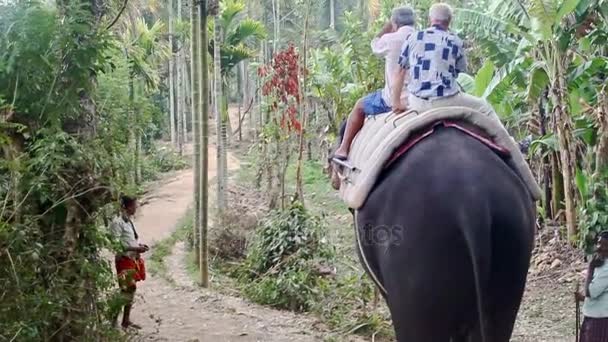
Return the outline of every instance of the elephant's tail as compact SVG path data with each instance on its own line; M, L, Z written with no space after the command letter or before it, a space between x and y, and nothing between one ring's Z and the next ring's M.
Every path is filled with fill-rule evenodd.
M479 330L482 342L488 342L487 326L485 316L485 310L486 306L484 300L486 297L486 288L485 284L487 279L484 275L488 275L491 263L490 259L492 254L491 227L491 217L482 215L468 215L464 214L461 221L461 228L469 251L472 264L476 294ZM461 213L466 213L466 211L461 211Z

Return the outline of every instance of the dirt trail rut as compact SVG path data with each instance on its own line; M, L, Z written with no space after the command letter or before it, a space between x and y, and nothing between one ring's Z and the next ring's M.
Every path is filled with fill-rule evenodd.
M133 336L134 341L202 341L218 342L227 341L295 341L299 342L320 341L322 337L314 333L317 322L311 318L271 309L251 304L239 298L222 295L211 290L202 289L193 284L185 269L183 258L185 254L182 243L177 243L173 255L166 260L170 275L175 284L168 283L165 279L148 274L146 281L139 283L132 316L133 321L141 325L142 329ZM184 170L173 174L154 185L154 190L148 194L148 202L140 208L136 217L136 224L144 243L149 243L153 251L155 243L171 235L179 221L186 213L193 200L193 170ZM213 145L210 149L209 168L209 179L216 176L215 148ZM228 154L228 168L233 170L239 167L239 160Z

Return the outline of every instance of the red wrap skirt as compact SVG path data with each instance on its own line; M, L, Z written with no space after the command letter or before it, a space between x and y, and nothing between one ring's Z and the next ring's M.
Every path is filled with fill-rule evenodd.
M145 266L143 258L134 259L126 256L121 256L116 259L115 263L120 285L124 290L124 288L135 287L136 282L145 280L146 276Z

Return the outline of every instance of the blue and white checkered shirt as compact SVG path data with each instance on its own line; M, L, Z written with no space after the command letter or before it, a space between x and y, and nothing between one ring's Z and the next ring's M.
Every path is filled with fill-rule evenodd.
M459 91L456 79L460 72L465 72L467 64L462 41L458 36L437 26L433 26L424 30L413 33L405 41L399 61L401 67L409 70L408 85L409 93L419 98L430 99L454 95Z

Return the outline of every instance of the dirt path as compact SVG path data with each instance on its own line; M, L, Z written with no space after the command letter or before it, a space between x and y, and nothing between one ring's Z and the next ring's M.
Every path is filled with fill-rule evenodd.
M175 284L172 284L160 277L148 274L145 282L140 282L132 315L133 320L144 327L133 337L134 341L270 341L317 341L322 340L313 334L316 321L310 318L270 309L248 303L242 299L223 295L196 287L191 281L185 269L183 244L179 243L176 247L173 255L165 261ZM185 215L192 201L193 170L184 170L173 174L154 185L154 190L148 194L148 203L140 208L136 220L143 241L151 245L171 235L180 219ZM209 178L216 177L215 147L210 147ZM239 167L239 160L228 154L228 168L233 170Z
M223 295L213 291L199 288L194 285L183 266L185 256L183 243L178 243L175 247L172 256L166 261L172 278L176 284L172 285L160 279L146 280L145 302L140 305L138 321L144 320L145 328L138 340L144 341L206 341L213 342L234 341L245 342L264 341L272 342L284 341L309 342L323 340L313 333L315 321L292 313L273 310L248 303L242 299Z

